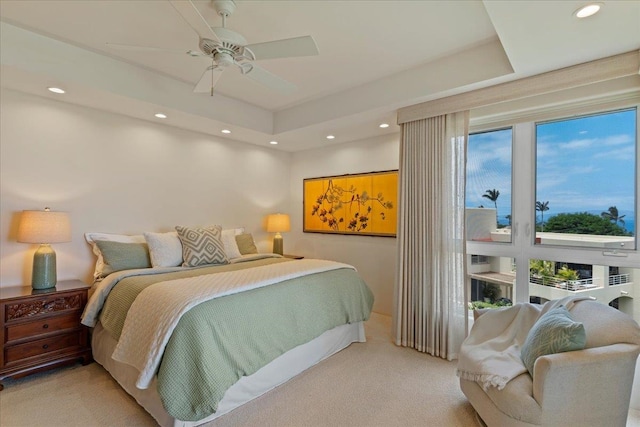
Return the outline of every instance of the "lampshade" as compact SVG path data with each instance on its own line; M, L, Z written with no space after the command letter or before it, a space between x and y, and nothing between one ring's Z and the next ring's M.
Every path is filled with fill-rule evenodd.
M285 214L272 214L267 217L267 232L286 232L290 231L290 220L289 215Z
M68 214L65 212L56 212L47 210L39 211L26 210L22 212L17 238L18 242L29 243L58 243L71 241L71 228Z
M43 211L23 211L18 230L18 241L25 243L39 243L40 247L35 251L34 256L32 274L32 288L38 290L49 289L55 287L57 282L56 255L55 251L50 247L51 243L71 242L71 228L68 214L64 212L52 212L48 207Z

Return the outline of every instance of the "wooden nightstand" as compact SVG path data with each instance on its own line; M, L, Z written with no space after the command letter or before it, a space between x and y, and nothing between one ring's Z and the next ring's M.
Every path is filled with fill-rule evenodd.
M284 254L283 257L293 259L299 260L300 259L304 259L304 256L288 254Z
M79 360L86 365L92 361L88 327L80 324L80 318L87 302L89 286L78 280L58 281L56 287L49 290L34 290L30 287L12 287L0 288L0 342L2 349L0 356L0 381L8 377L16 378L65 364L74 363Z

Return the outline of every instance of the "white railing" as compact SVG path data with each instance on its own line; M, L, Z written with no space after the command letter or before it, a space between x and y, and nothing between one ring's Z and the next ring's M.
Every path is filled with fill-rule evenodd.
M621 275L617 275L609 276L609 285L616 285L625 284L630 282L630 275L628 274L619 274Z
M574 280L569 280L553 277L538 276L530 275L529 279L530 283L572 291L576 291L598 287L593 278Z

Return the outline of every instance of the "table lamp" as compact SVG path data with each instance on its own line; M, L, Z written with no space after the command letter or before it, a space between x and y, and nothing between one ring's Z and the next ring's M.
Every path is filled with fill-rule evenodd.
M275 232L276 234L273 241L273 252L278 254L283 255L283 239L280 232L286 232L290 231L290 220L289 215L285 214L272 214L267 216L267 232Z
M56 254L49 244L54 243L71 242L71 228L68 214L65 212L55 212L46 207L44 211L39 211L25 210L22 213L18 230L18 242L29 243L36 243L40 244L34 255L32 275L32 289L45 289L54 288L57 282L56 271Z

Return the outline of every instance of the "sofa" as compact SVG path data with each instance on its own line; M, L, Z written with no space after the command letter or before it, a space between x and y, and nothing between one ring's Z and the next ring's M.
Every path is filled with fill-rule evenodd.
M591 300L583 300L573 303L569 310L570 318L583 324L586 337L584 349L539 356L535 361L532 375L527 371L508 381L500 391L497 387L483 387L476 381L460 378L461 389L481 419L488 427L529 426L625 426L627 418L637 358L640 351L640 327L631 317L607 305ZM477 322L473 327L482 326L481 322ZM484 315L480 311L475 315Z

